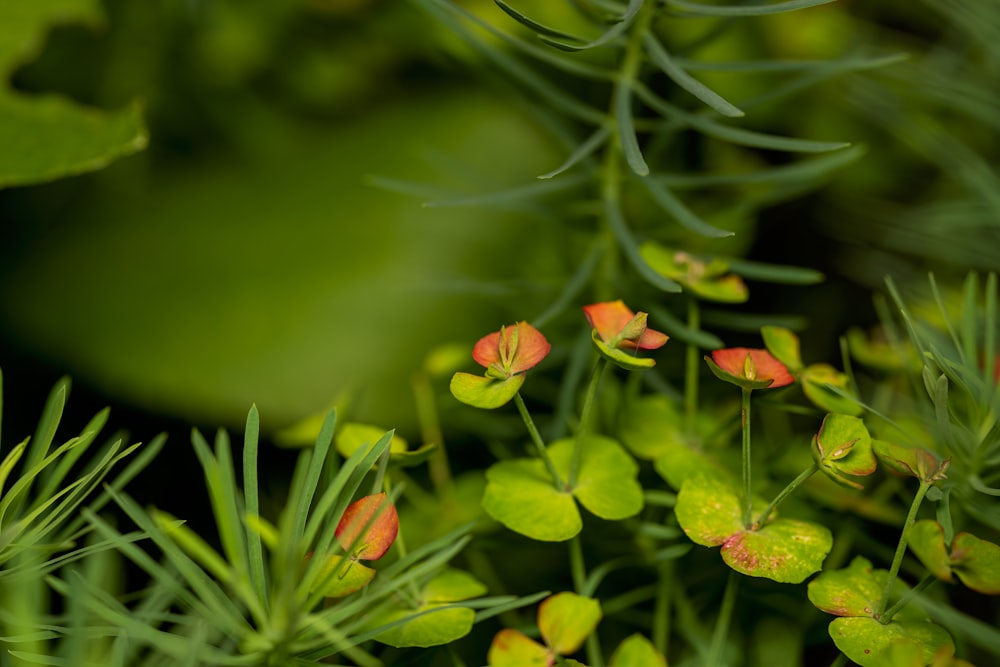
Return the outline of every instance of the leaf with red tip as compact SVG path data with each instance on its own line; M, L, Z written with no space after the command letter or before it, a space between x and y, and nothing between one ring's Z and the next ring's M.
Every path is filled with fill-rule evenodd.
M345 550L352 549L351 556L356 559L365 560L376 560L382 557L392 545L398 533L398 517L395 507L389 502L385 492L361 498L347 507L335 531L338 542Z
M524 320L509 327L501 327L500 331L489 334L478 340L473 349L473 357L476 362L488 369L495 369L501 376L506 377L525 372L540 363L549 353L551 346L541 332Z
M749 389L775 388L788 385L794 382L794 378L785 366L766 350L740 347L718 349L711 353L711 358L706 357L710 368L717 377L738 386Z
M620 300L591 304L583 307L584 312L593 329L597 332L602 341L612 347L623 349L641 349L652 350L663 346L668 340L667 335L646 326L646 314L641 312L636 314Z

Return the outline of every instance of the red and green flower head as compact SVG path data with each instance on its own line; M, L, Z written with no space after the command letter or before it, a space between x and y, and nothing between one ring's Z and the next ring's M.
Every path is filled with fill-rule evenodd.
M705 358L711 370L718 378L746 389L776 388L788 385L794 382L794 378L787 367L766 350L740 347L715 350Z
M450 387L452 393L459 401L475 407L494 409L507 403L516 395L525 380L525 372L540 363L549 353L551 346L542 333L527 322L521 321L514 325L501 327L499 331L484 336L474 345L472 355L475 361L487 369L484 377L461 372L454 374Z
M626 369L633 370L655 366L655 361L647 358L641 358L628 353L640 350L651 350L660 348L667 342L668 336L647 326L647 313L641 312L635 313L620 300L590 304L582 308L592 328L592 339L595 346L602 355Z

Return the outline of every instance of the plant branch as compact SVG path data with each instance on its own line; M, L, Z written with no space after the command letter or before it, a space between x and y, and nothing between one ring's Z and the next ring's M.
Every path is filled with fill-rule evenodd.
M893 587L903 560L907 546L909 529L915 522L919 508L928 490L933 486L933 482L927 481L921 481L905 521L889 572L885 588L874 615L881 623L889 623L883 617L891 595Z
M557 490L561 492L565 491L567 487L558 472L551 458L548 453L544 442L521 396L518 392L515 396L515 402L535 446L549 473Z

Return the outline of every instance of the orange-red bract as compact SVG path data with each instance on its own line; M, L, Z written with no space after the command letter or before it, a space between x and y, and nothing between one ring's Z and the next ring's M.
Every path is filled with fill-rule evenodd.
M335 531L335 536L342 547L346 550L355 545L351 554L354 558L362 560L376 560L382 557L392 545L398 533L398 516L394 505L389 502L385 493L381 493L363 497L347 507Z
M548 355L551 346L541 332L524 320L512 326L502 327L499 331L486 335L475 344L472 355L475 361L488 369L495 369L504 377L522 373L534 367Z
M645 326L645 314L640 312L641 317L637 321L636 314L620 300L592 304L582 307L587 319L603 341L621 349L657 349L667 342L668 336ZM625 331L631 324L634 331Z
M771 380L767 388L775 388L788 385L794 382L794 378L785 366L766 350L740 347L735 347L716 350L711 353L711 358L717 367L734 378L743 379L759 382Z

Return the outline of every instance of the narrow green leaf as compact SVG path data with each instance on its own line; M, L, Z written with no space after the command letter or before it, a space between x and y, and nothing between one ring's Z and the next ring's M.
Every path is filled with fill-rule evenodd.
M494 0L495 4L510 17L536 33L557 39L584 42L585 40L542 24L521 13L509 5L503 0Z
M605 214L610 228L626 257L640 275L654 287L667 292L680 292L681 288L677 283L664 277L654 270L642 257L638 247L627 226L618 201L607 197L604 201Z
M29 489L33 478L44 470L44 466L39 469L39 464L45 459L56 433L63 412L70 387L70 379L62 378L53 388L48 397L34 435L29 441L23 468L22 480L25 480L24 490ZM7 507L13 516L18 516L29 494L23 496L18 495L8 499ZM7 509L0 509L0 521L1 523Z
M711 108L724 116L731 117L741 117L745 115L743 111L726 100L689 74L674 60L652 32L647 32L643 37L643 42L652 62L662 69L673 81L703 102Z
M35 493L42 497L46 497L52 494L82 455L96 439L99 433L107 422L110 412L109 408L104 408L93 417L81 431L79 436L80 444L69 451L59 461L57 465L49 466L41 474L42 484Z
M577 44L569 42L564 42L544 36L539 37L545 42L557 48L569 51L579 51L594 48L611 42L626 32L645 0L629 0L629 3L620 19L601 35L592 41L581 44Z
M836 0L786 0L768 5L732 5L728 6L703 4L686 0L666 0L667 7L679 10L686 16L756 16L794 11L830 3Z
M251 521L260 518L258 469L259 425L259 414L256 405L252 405L248 413L244 434L243 462L243 492L247 517L245 528L249 568L249 572L253 588L265 611L269 609L269 596L264 562L263 547L260 533L251 527Z
M655 317L659 327L666 333L682 342L695 345L699 348L709 350L722 348L725 344L720 338L713 334L700 329L693 329L666 309L659 306L649 306L649 313Z
M634 173L640 176L648 176L649 168L644 159L637 138L634 122L632 104L632 87L625 81L621 81L614 87L613 98L613 106L618 128L619 139L622 151L629 166Z
M610 135L610 131L606 125L601 125L583 142L577 146L564 163L555 169L539 176L536 178L543 179L549 179L560 174L565 172L580 163L606 143Z
M427 207L484 207L491 206L515 208L522 207L526 204L533 204L536 199L555 193L563 193L590 182L590 177L584 175L566 177L562 179L537 182L493 193L428 201L423 204Z
M715 227L706 222L692 211L679 199L673 194L661 179L651 178L640 178L640 182L645 186L657 204L685 228L700 235L710 238L723 238L733 236L734 232Z
M723 257L732 271L748 279L780 284L801 285L807 285L818 284L824 280L824 275L817 270L794 266L778 265L735 258Z

